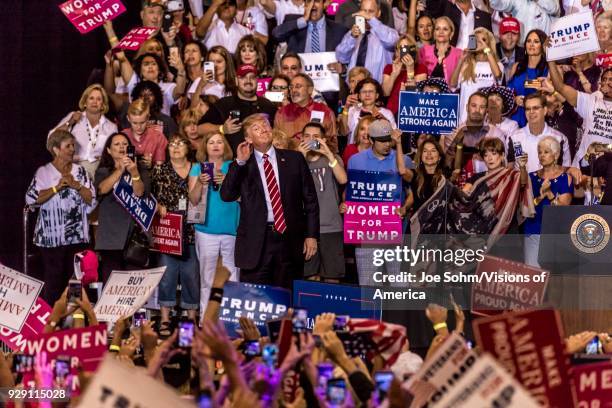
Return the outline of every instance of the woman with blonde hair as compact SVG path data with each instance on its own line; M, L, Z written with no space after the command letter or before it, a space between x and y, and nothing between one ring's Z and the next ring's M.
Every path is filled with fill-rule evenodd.
M461 50L452 46L450 42L453 36L455 29L453 22L447 16L442 16L435 19L433 44L426 44L419 50L418 59L421 64L425 65L429 77L433 77L444 78L448 84L461 56Z
M90 178L93 178L101 157L105 143L109 136L117 132L117 126L105 116L109 109L109 100L107 94L102 85L98 84L92 84L84 90L78 103L79 110L70 113L62 119L58 125L49 132L49 137L57 130L64 130L70 132L74 136L75 142L75 149L73 160L86 169Z
M354 143L348 144L345 149L342 156L343 163L347 166L350 158L355 154L368 149L371 147L371 141L368 134L369 125L376 119L373 115L369 115L361 118L358 123L356 129L355 134Z
M456 89L459 85L460 92L459 111L459 123L465 122L467 115L466 105L470 96L481 88L492 86L501 81L504 69L497 56L495 39L492 33L485 28L480 27L474 30L474 34L476 38L476 49L473 50L465 49L454 71L449 84L452 89Z
M179 134L187 138L190 143L190 151L197 151L202 143L203 135L199 135L197 126L200 118L203 116L199 114L198 110L194 109L189 109L182 112L181 119L179 126Z
M196 237L195 235L196 251L200 267L200 303L202 316L211 294L211 290L219 256L222 256L222 263L231 273L230 280L238 281L238 271L234 262L234 250L240 210L238 202L226 202L222 200L219 191L233 157L231 147L223 135L217 132L206 134L196 154L197 162L193 165L189 177L189 198L192 204L197 204L206 192L206 220L201 224L195 224Z

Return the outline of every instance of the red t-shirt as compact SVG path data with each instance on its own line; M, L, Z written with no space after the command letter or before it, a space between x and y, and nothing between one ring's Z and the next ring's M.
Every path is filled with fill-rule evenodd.
M166 158L166 150L168 143L159 126L149 125L142 136L140 142L137 141L133 135L131 128L124 129L123 132L127 134L132 144L135 146L137 155L146 155L150 154L152 157L153 165L160 162L165 162Z
M407 72L404 66L395 81L390 95L388 99L387 108L392 111L395 116L398 110L399 103L398 99L401 86L401 84L407 80ZM415 67L414 75L427 74L427 70L425 66L417 63ZM393 68L392 64L388 64L384 67L383 74L390 75Z

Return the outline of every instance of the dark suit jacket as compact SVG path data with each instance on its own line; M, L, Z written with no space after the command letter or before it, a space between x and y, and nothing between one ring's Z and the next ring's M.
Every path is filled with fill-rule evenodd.
M523 59L525 52L524 48L518 45L515 48L515 62L518 62ZM496 43L496 47L498 59L502 59L504 56L501 45L501 42Z
M262 254L264 239L266 233L268 212L265 197L264 188L254 152L245 165L239 166L235 160L231 165L220 189L221 200L228 201L234 201L241 197L241 210L235 248L235 265L242 269L251 269L256 268ZM301 153L295 151L276 149L276 153L279 176L279 186L287 229L283 234L287 239L292 241L293 256L298 257L302 256L304 237L319 238L319 210L317 194L308 165Z
M286 16L284 22L273 29L272 36L279 42L287 42L288 47L288 51L304 54L305 50L308 28L298 28L297 21L302 15L291 14ZM343 26L331 20L326 18L325 22L326 24L325 51L334 51L348 30Z
M427 0L427 11L435 18L445 15L451 19L455 27L454 33L451 39L451 45L456 46L458 39L462 13L459 8L447 0ZM492 32L491 14L475 8L474 23L474 29L481 27L483 27Z

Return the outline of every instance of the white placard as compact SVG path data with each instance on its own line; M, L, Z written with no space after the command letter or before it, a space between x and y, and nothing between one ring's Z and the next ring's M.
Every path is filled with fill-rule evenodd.
M17 333L21 332L21 330L44 284L45 283L0 264L0 326L3 326Z
M547 61L554 61L592 52L597 51L600 49L592 13L590 12L572 14L558 19L551 24L549 33L550 45L547 51Z
M97 317L100 321L114 322L123 316L130 316L145 304L158 285L167 267L163 266L158 268L130 271L113 271L104 288L101 296L96 305L94 310Z
M328 64L337 62L335 52L320 52L318 53L303 53L299 54L302 61L303 69L304 73L310 76L314 83L315 89L320 92L334 92L339 91L339 75L336 73L332 73L328 68Z

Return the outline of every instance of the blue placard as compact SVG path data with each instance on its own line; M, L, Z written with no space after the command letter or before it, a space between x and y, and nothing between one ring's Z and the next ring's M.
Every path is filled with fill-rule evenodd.
M410 92L400 92L399 99L398 122L398 128L405 132L432 134L445 134L452 133L458 125L458 115L459 95L455 94L420 93Z
M146 231L148 231L152 223L156 208L157 202L153 195L148 195L143 197L139 197L134 194L130 174L126 172L120 179L114 190L114 195L118 201L129 213L136 222Z
M290 304L291 298L291 294L289 290L282 288L256 284L233 282L227 282L224 287L224 294L219 313L219 318L224 324L229 336L234 338L239 336L235 329L240 329L239 322L239 318L244 316L250 318L255 324L263 337L267 335L267 330L266 321L280 318L284 316Z
M396 202L401 201L401 176L396 172L365 171L359 170L348 170L348 182L346 188L346 201L371 202Z
M375 288L333 284L329 284L312 281L307 281L297 280L293 282L293 307L303 307L308 309L309 325L311 329L312 321L317 315L324 313L334 313L337 315L348 315L354 318L364 318L381 320L382 316L382 299L374 300Z

